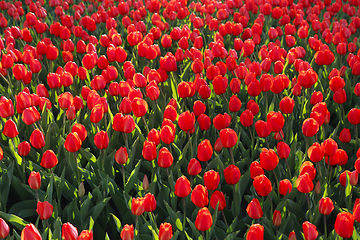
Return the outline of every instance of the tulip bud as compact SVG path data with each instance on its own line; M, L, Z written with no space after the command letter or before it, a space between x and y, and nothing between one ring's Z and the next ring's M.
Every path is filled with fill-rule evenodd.
M1 218L0 219L0 238L4 239L8 236L10 229L7 223Z
M83 197L85 195L85 191L84 184L85 183L81 182L78 189L78 195L79 197Z
M296 240L296 235L294 231L292 231L289 235L289 236L288 240Z
M276 226L280 226L282 221L281 215L280 211L276 210L275 209L273 216L273 225Z
M36 190L40 188L41 184L41 176L39 172L32 171L30 174L28 181L29 185L31 189Z
M319 180L316 184L315 189L316 190L314 190L316 194L320 194L321 192L321 186Z
M48 201L42 202L39 201L37 204L37 210L36 210L39 215L39 216L41 220L45 220L50 218L53 212L53 207Z
M147 176L145 173L143 180L142 185L143 183L143 188L146 192L149 188L149 181Z
M122 165L126 164L127 160L128 160L128 156L127 149L124 147L120 147L115 154L115 161L119 164L124 164Z

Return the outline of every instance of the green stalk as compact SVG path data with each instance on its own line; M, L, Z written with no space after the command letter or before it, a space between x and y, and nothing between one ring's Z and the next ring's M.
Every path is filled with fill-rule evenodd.
M194 155L193 154L193 150L191 138L189 131L187 132L189 139L190 149L191 155L191 159Z
M235 163L232 149L233 148L229 148L230 153L233 165L235 165Z
M185 197L182 199L183 203L183 209L184 213L183 222L183 229L185 232L186 218L186 205L185 198L187 197Z
M324 221L324 229L325 239L327 239L327 228L326 219L326 215L323 215Z
M309 209L309 217L310 223L312 221L312 217L310 203L308 193L306 193L306 196Z

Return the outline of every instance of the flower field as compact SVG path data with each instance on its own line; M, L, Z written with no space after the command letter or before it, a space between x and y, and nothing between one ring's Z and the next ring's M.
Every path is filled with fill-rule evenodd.
M218 240L327 239L360 239L360 193L358 185L360 166L360 146L358 125L360 121L360 42L360 7L360 0L204 0L200 1L176 0L45 0L5 1L0 2L0 132L0 239L36 240L41 239L89 240L96 239L148 240L189 239Z

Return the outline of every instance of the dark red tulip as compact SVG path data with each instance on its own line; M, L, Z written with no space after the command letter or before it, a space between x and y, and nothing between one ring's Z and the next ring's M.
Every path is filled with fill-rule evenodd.
M40 220L45 220L50 218L53 212L53 207L48 201L42 202L38 201L37 206L37 210L36 210L39 215Z
M353 125L356 125L360 123L360 109L358 109L354 108L350 110L347 116L348 121Z
M255 177L259 176L264 174L264 170L261 167L260 163L256 161L255 161L250 164L250 173L251 179L255 179Z
M217 188L220 182L220 177L219 173L213 170L210 170L204 173L204 185L205 185L207 189L214 190Z
M246 236L246 240L263 240L264 238L264 227L262 225L258 224L255 224L251 225L248 232Z
M339 140L344 143L349 143L351 140L351 134L349 129L348 128L344 128L340 133L339 136Z
M175 192L174 192L176 196L181 197L185 197L189 195L191 191L191 185L189 180L184 175L180 177L179 177L176 182L175 185Z
M273 214L273 225L278 227L279 226L281 225L282 220L280 211L276 210L275 210Z
M318 232L316 226L311 223L307 221L302 224L304 236L306 240L315 240L317 238L318 234Z
M161 223L159 230L159 240L169 240L173 237L172 226L170 223L164 222L166 223Z
M198 116L204 113L205 113L206 109L206 105L202 102L200 100L196 100L198 101L195 101L193 107L193 111L196 117L197 116Z
M106 131L101 131L97 133L96 134L94 137L94 142L97 148L100 149L106 149L108 147L109 143L109 139L108 135Z
M71 224L72 223L67 222L62 225L62 238L65 240L76 240L78 237L78 231L76 227Z
M315 142L307 151L308 156L312 162L317 162L321 161L324 157L324 152L322 147L319 143Z
M226 208L226 202L224 194L220 191L216 190L211 196L210 203L211 207L215 210L218 203L219 204L218 208L218 212L219 211L225 210L223 209Z
M32 171L30 174L29 178L28 179L28 183L31 189L36 190L40 188L41 184L41 176L39 172Z
M255 219L259 219L263 216L263 212L259 201L257 198L254 198L248 205L246 209L247 213L248 214L250 218Z
M3 133L6 137L11 138L15 138L19 133L17 129L17 127L14 121L10 119L8 119L5 124L4 126Z
M204 207L205 208L202 208L198 211L197 216L195 221L195 225L198 230L201 231L206 231L210 229L213 224L213 221L212 216L208 208Z
M272 186L270 180L264 175L260 175L254 178L253 185L256 191L259 196L267 196L272 190Z
M24 240L41 240L42 238L39 232L35 226L31 223L29 224L27 224L23 229L21 233L21 239Z
M39 129L35 129L32 133L30 137L30 142L33 147L37 149L40 149L45 146L45 140L44 135Z
M213 153L213 149L211 144L209 140L208 139L204 139L198 146L197 153L197 159L199 159L201 161L205 162L211 159Z
M76 152L81 148L82 142L77 132L73 132L75 133L69 133L65 141L64 146L67 151L72 152Z
M345 238L351 238L353 234L354 226L354 217L351 213L347 212L342 212L337 215L334 227L336 232L340 237Z
M191 200L197 207L201 208L207 206L209 202L208 196L208 192L207 188L200 184L198 184L193 190L191 194Z

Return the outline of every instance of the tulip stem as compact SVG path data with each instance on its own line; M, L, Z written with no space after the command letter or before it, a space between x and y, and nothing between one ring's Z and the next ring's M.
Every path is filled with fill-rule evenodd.
M278 179L274 170L273 169L273 173L276 181L276 184L279 190L279 183Z
M323 215L324 221L324 229L325 239L327 239L327 228L326 219L326 215Z
M357 125L355 125L355 151L359 150L358 149L358 132Z
M227 229L228 229L228 224L225 216L224 211L221 211L225 224Z
M235 166L235 163L233 153L232 148L229 148L230 153L233 165L234 164Z
M190 150L191 155L190 159L194 157L193 152L192 144L190 132L188 131L187 133L189 138Z
M101 168L104 173L105 173L105 166L104 168L105 162L105 158L104 149L101 149L102 162L100 163L102 164Z
M286 164L288 169L289 175L289 179L291 180L292 179L291 170L291 169L288 163L287 159L285 159Z
M125 184L126 186L125 177L124 165L122 165L122 176L123 174L122 178L123 176L123 181L124 189L125 191Z
M143 115L142 117L141 117L144 123L145 127L147 131L147 133L149 133L149 129L145 119Z
M311 223L312 217L311 210L309 198L308 193L306 193L306 196L309 209L309 219Z
M205 235L203 230L202 233L203 240L205 240Z
M187 197L185 197L182 199L183 203L183 209L184 213L183 216L184 214L183 221L183 231L185 231L186 219L186 205L185 198Z

